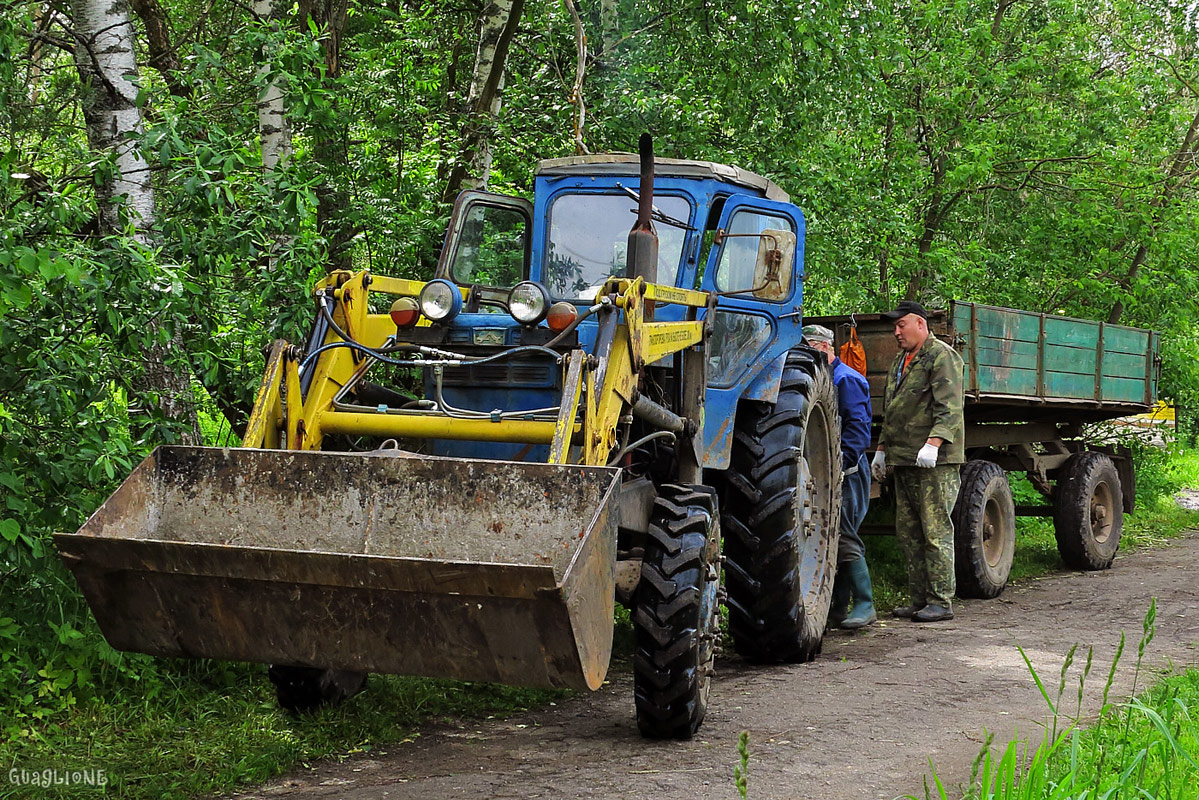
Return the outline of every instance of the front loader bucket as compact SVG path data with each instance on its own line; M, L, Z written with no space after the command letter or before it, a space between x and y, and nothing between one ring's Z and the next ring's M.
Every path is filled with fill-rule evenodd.
M214 658L385 673L411 674L548 687L598 688L605 675L610 657L613 623L617 469L426 457L162 446L145 460L77 533L55 535L61 554L76 576L106 638L116 648L161 656Z

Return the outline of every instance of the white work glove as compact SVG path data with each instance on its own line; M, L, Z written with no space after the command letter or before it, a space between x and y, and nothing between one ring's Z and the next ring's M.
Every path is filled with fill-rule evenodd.
M916 466L924 468L931 468L936 466L937 462L939 447L926 442L922 447L918 453L916 459Z
M883 450L877 450L872 460L870 468L871 474L876 481L881 482L884 480L886 467L885 460L885 454Z

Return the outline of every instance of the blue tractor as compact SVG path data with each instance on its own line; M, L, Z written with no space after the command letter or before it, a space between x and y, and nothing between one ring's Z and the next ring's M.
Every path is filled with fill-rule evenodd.
M305 346L275 342L242 448L163 447L151 455L78 533L57 537L108 639L118 648L165 655L269 662L281 703L296 710L356 693L368 672L422 674L530 685L599 688L610 660L615 601L628 606L635 631L635 704L639 729L650 738L689 738L700 727L707 707L723 602L734 649L754 662L806 662L819 653L834 580L841 473L837 405L828 365L801 341L804 217L772 181L713 162L655 159L646 136L639 155L580 156L540 162L532 201L471 190L457 199L434 280L418 282L365 272L333 272L315 287L316 323Z

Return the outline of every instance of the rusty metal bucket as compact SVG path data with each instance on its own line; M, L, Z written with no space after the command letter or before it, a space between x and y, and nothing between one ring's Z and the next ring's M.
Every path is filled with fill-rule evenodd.
M76 576L106 638L116 648L162 656L197 657L501 682L520 685L595 689L602 683L610 658L613 620L617 469L440 458L242 449L160 447L144 461L76 534L55 535L61 555Z

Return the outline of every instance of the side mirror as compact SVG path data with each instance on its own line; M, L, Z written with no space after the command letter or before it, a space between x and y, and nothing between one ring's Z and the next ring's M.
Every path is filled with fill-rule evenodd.
M792 268L797 240L796 234L790 230L766 229L761 232L757 252L753 283L753 295L765 300L784 301L791 291Z

